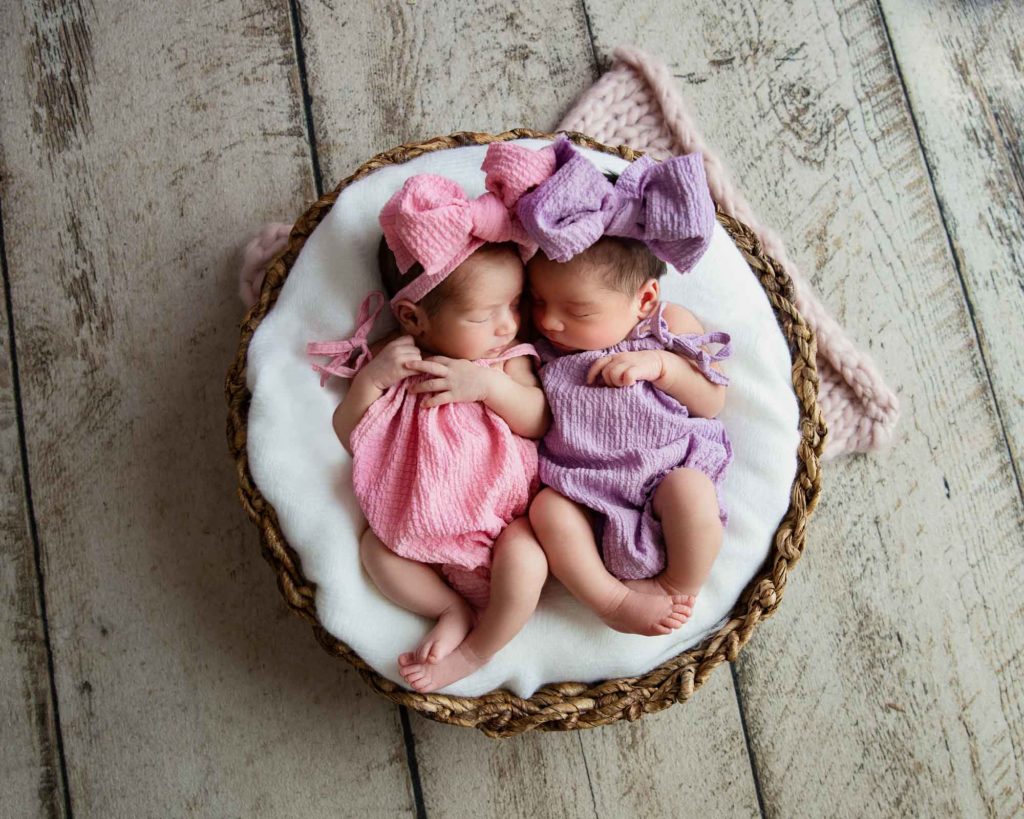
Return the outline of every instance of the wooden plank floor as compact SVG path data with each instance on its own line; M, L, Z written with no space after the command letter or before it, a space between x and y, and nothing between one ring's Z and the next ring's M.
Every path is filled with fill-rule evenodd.
M373 2L53 3L41 0L0 6L0 248L5 298L0 307L0 592L0 816L600 816L672 816L695 809L708 816L1024 816L1024 380L1024 7L1011 2L750 0L557 0L511 4L424 0ZM899 394L904 414L891 452L826 464L824 495L780 614L760 628L734 668L719 670L692 702L630 725L493 743L477 733L432 724L372 696L352 670L321 653L307 627L287 612L234 495L234 472L224 449L222 379L237 342L238 306L232 277L238 240L263 220L293 216L377 149L458 129L550 128L607 66L618 43L639 45L665 60L751 201L784 236L826 303L878 363Z

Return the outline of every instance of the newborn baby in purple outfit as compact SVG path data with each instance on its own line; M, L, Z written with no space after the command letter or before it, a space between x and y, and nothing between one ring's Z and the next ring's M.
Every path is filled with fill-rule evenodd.
M553 572L574 595L616 630L647 635L667 634L687 621L718 552L728 518L718 491L733 453L723 424L715 419L724 404L727 381L717 362L730 355L727 333L708 333L684 307L659 301L659 280L669 262L682 273L692 268L709 243L715 215L699 154L656 163L646 158L636 161L613 183L564 139L556 143L558 171L518 203L518 216L542 250L527 264L534 322L543 339L537 344L543 364L540 374L554 420L540 447L540 478L546 486L530 506L529 517ZM708 344L726 345L711 354Z

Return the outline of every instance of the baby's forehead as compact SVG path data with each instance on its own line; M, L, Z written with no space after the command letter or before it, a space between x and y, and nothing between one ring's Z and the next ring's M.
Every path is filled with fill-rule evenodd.
M522 292L524 284L522 275L518 277L504 276L472 276L460 282L452 294L454 300L460 307L471 309L498 304L502 303L515 297Z
M555 290L561 293L584 291L590 293L604 285L605 267L583 258L576 258L570 263L561 264L548 262L535 265L528 264L527 269L528 281L532 289Z

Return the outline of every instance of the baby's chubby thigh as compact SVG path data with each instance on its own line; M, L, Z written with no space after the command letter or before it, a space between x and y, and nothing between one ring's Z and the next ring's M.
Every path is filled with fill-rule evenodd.
M533 500L529 509L529 521L544 551L553 563L563 551L577 552L581 544L594 541L588 510L550 487L544 487Z

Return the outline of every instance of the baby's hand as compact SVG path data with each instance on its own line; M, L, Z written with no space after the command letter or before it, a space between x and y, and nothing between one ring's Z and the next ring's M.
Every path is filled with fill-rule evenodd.
M421 353L410 335L404 335L392 341L382 348L365 366L362 371L375 387L383 391L387 390L396 383L412 374L411 364L421 361Z
M660 352L656 350L622 352L602 357L595 361L588 371L586 382L594 385L599 377L606 386L629 387L639 381L656 381L663 375L663 365Z
M466 360L449 358L442 356L434 356L427 359L410 363L409 368L415 371L435 376L410 388L410 393L436 393L423 401L423 407L435 407L450 403L482 401L486 399L494 371Z

